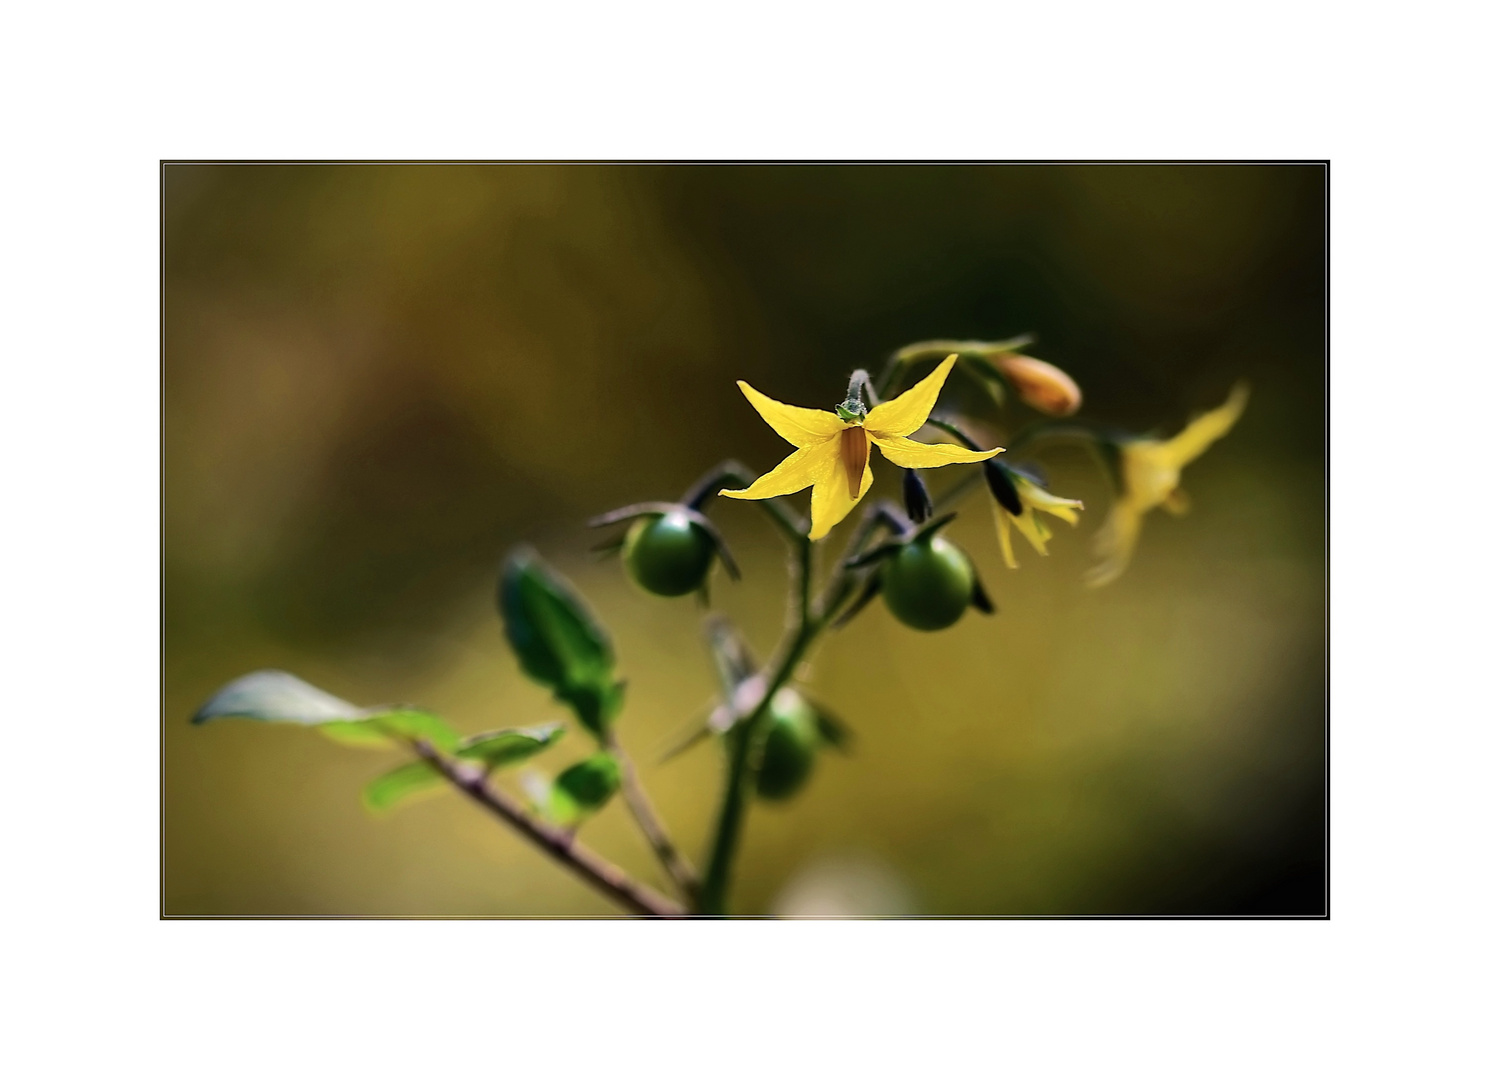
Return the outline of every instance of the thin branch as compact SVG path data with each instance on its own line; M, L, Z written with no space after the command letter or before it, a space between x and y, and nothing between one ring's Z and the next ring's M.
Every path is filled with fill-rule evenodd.
M935 417L928 417L927 424L938 428L951 434L956 438L967 448L976 452L980 452L986 449L975 442L963 429L947 419Z
M573 833L534 818L513 797L487 784L482 769L447 759L423 739L412 744L420 757L429 762L452 784L478 803L506 822L535 844L621 906L638 914L662 917L683 917L687 913L672 900L634 880L622 870L578 842Z
M621 766L622 794L634 819L666 870L690 906L695 904L699 886L697 874L689 862L676 847L647 797L638 777L633 761L620 745L613 731L607 731L605 746Z

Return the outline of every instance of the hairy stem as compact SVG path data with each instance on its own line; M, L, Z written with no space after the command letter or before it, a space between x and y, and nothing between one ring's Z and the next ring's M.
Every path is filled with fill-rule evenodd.
M699 898L699 912L708 915L726 915L730 877L739 846L755 774L759 768L769 726L763 722L775 693L789 682L817 636L827 626L852 591L852 572L848 565L877 527L893 519L894 508L885 502L864 515L816 600L812 600L811 577L813 546L801 533L791 549L795 594L787 629L775 656L758 678L763 686L760 697L747 714L732 727L728 741L727 777Z
M764 688L757 704L731 729L728 747L727 776L712 843L699 896L699 911L707 915L725 915L729 879L742 832L748 801L767 725L763 722L775 693L789 680L821 625L813 621L810 612L812 544L803 534L792 548L792 565L798 590L782 647L758 678Z
M687 913L674 901L636 881L622 870L578 842L572 832L534 818L511 796L487 784L483 769L449 760L423 739L412 745L421 758L429 762L452 784L473 800L497 816L620 906L638 914L661 917L682 917Z

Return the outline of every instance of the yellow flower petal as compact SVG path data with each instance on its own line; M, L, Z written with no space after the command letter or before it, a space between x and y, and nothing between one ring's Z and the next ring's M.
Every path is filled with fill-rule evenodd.
M761 416L780 436L800 449L814 446L834 437L848 425L830 412L788 405L767 397L743 381L737 381L738 385L748 400Z
M829 444L833 449L831 466L826 467L814 484L811 503L811 527L808 539L815 540L823 538L836 525L844 519L868 492L873 482L873 475L866 458L862 475L860 492L857 498L851 495L847 467L835 444Z
M1238 383L1232 389L1226 401L1220 406L1196 417L1176 436L1162 444L1162 451L1168 463L1175 469L1181 468L1196 458L1217 440L1229 432L1241 415L1247 403L1249 392L1246 383Z
M1006 566L1010 569L1018 569L1011 538L1011 531L1009 525L1010 514L995 502L993 510L999 544Z
M1018 491L1023 503L1059 518L1074 526L1079 522L1078 511L1085 508L1081 500L1069 499L1055 496L1031 482L1017 482Z
M1093 549L1100 563L1087 571L1084 580L1088 586L1097 587L1109 584L1123 573L1130 560L1141 530L1142 514L1128 499L1120 499L1113 507L1108 517L1094 539Z
M1180 473L1164 443L1148 439L1130 441L1122 446L1121 455L1124 495L1137 514L1144 514L1162 504L1179 484Z
M947 443L929 444L917 442L903 436L883 436L869 430L869 437L880 449L887 459L893 463L904 468L934 468L949 464L978 462L986 460L1002 452L1002 448L996 448L986 451L972 451L958 445Z
M718 495L739 499L759 500L792 494L815 483L831 464L838 461L838 449L835 440L796 450L772 470L759 478L746 489L721 490Z
M1170 514L1178 517L1187 514L1191 507L1191 501L1187 492L1179 488L1174 488L1169 494L1162 505Z
M864 421L864 425L871 435L880 438L910 435L924 425L932 410L957 357L955 353L941 362L933 372L920 382L894 399L884 402L870 410Z
M1037 517L1033 508L1026 504L1022 515L1012 517L1013 524L1027 539L1040 555L1047 556L1046 540L1049 534Z

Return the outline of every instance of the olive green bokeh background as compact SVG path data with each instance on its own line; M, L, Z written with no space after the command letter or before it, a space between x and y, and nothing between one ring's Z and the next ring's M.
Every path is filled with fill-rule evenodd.
M1151 515L1130 572L1102 591L1078 583L1109 497L1091 464L1074 452L1048 455L1054 490L1088 500L1079 529L1056 522L1052 556L1002 568L986 495L968 499L950 535L973 556L1001 610L932 635L902 628L877 604L817 651L805 686L857 730L854 757L826 756L796 801L753 810L738 872L737 909L949 914L1320 914L1325 910L1325 305L1326 173L1323 166L164 166L164 434L163 909L166 914L609 914L609 905L476 808L446 793L375 819L359 806L359 787L398 758L336 746L311 732L244 722L189 727L193 709L224 681L259 667L284 667L353 702L414 701L443 713L462 731L566 718L507 652L492 603L498 563L510 545L529 540L583 590L613 634L630 692L620 728L684 849L699 854L714 814L720 769L711 745L659 767L656 754L707 706L713 687L693 600L646 597L588 552L587 516L635 500L674 497L716 460L734 456L763 471L788 450L738 395L738 377L789 403L831 408L851 372L918 338L1040 335L1033 354L1063 366L1084 386L1084 418L1168 434L1244 376L1254 396L1238 428L1186 471L1190 516ZM715 599L767 653L780 626L784 576L778 539L754 507L729 503L714 510L746 572L742 585L716 579ZM662 876L618 803L585 827L587 841L655 883ZM540 762L554 771L586 750L577 730ZM953 376L945 401L978 404L974 386ZM894 491L899 472L878 458L879 495Z

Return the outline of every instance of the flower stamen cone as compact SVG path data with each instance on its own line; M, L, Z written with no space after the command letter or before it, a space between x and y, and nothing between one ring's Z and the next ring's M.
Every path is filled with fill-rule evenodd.
M947 464L981 462L1002 452L1002 447L977 452L949 444L924 444L908 437L924 425L956 360L955 353L942 361L932 373L899 396L874 407L859 421L846 420L833 413L789 405L773 400L742 381L737 384L765 421L797 450L746 489L720 491L719 495L740 499L769 499L813 487L810 539L820 539L849 514L874 483L868 452L872 443L889 461L904 468L936 468Z

